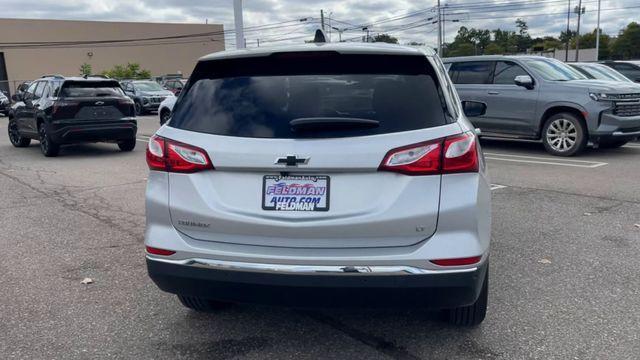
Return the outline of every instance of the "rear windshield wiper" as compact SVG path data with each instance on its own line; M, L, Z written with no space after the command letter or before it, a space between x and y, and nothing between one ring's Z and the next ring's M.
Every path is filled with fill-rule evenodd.
M373 128L377 127L381 124L378 120L358 118L338 117L312 117L310 118L298 118L290 121L289 123L293 131L306 131L329 130L361 129L364 128Z

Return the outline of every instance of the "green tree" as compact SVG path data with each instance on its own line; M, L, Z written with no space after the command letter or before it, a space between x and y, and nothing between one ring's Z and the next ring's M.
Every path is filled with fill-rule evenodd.
M611 46L612 57L619 59L635 59L640 57L640 25L635 22L631 22L625 29L621 30L616 40Z
M451 48L447 48L446 55L447 56L453 57L458 56L470 56L475 54L477 50L473 43L460 43L456 45L452 44Z
M414 46L423 46L426 44L424 43L412 41L410 42L409 42L405 45Z
M141 68L140 64L136 63L128 63L125 65L115 65L112 69L108 70L102 72L102 74L111 78L118 79L147 79L151 77L151 71Z
M85 63L82 64L79 69L81 77L82 76L87 76L92 75L92 68L91 64L89 64L85 62Z
M505 53L504 49L494 42L493 42L489 44L488 44L484 50L484 54L487 55L497 55Z
M398 39L390 35L386 34L378 34L373 37L373 41L376 42L381 42L394 44L398 44Z

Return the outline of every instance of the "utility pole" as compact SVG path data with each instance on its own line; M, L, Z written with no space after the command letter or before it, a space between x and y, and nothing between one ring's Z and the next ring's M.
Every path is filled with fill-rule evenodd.
M442 24L442 52L441 56L440 54L438 55L444 58L445 52L446 40L445 25L446 21L445 17L446 3L443 9L441 18Z
M321 12L321 27L323 31L325 30L325 26L324 13L322 9Z
M338 32L339 36L339 42L342 42L342 34L344 30L345 29L341 29L336 27L331 26L331 29L336 30Z
M571 5L571 0L568 0L567 20L566 35L566 40L565 47L566 51L565 56L565 62L568 62L568 55L570 40L571 36L570 35L570 25Z
M440 0L437 1L438 21L437 19L438 25L438 56L442 57L442 26L441 17Z
M245 47L245 42L243 30L243 7L242 0L234 0L234 19L235 23L236 41L236 45L237 49L241 49Z
M260 39L257 39L257 47L260 47Z
M599 59L600 32L601 34L600 25L601 5L601 0L598 0L597 19L596 41L596 61L600 60Z
M580 46L579 42L580 38L580 26L581 16L584 12L585 9L582 6L582 0L579 0L579 3L577 9L576 7L576 11L578 14L578 20L576 36L576 46L575 61L578 62L579 60L579 52Z

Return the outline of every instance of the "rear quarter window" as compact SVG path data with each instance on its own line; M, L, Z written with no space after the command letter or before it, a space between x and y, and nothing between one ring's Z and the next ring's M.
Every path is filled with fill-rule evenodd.
M220 135L265 138L320 138L374 135L414 130L447 124L444 96L434 70L424 56L348 55L317 53L276 54L268 57L209 61L198 64L186 88L175 106L170 126L187 130ZM373 119L380 125L370 128L340 128L329 126L303 131L292 129L290 121L303 118Z
M492 80L494 64L492 61L475 61L471 62L458 62L452 63L449 69L449 75L454 84L490 84Z

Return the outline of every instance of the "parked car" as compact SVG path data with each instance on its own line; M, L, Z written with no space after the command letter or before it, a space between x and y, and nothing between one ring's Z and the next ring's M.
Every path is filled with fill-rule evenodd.
M621 73L628 78L635 82L640 82L640 61L605 61L601 63L612 68Z
M612 68L602 64L596 63L568 63L568 65L578 71L583 75L589 79L604 80L608 81L633 82L631 80Z
M163 87L168 90L172 92L173 94L177 96L181 92L184 87L186 83L186 79L168 79L170 80L165 80L163 83Z
M173 93L163 88L161 85L154 81L150 80L126 80L121 82L122 87L127 95L134 101L135 107L136 115L143 115L151 111L157 111L160 104L167 96L173 96Z
M10 106L10 101L8 97L1 91L0 92L0 113L5 116L8 115L9 110Z
M24 93L14 95L15 104L13 104L8 124L8 133L11 143L16 147L27 147L32 140L39 140L42 153L48 157L57 156L61 145L66 144L89 142L116 142L122 151L133 151L136 141L137 123L135 119L133 101L126 96L117 81L93 78L83 78L54 76L43 78L33 81Z
M482 153L472 126L465 118L463 109L476 115L484 111L484 104L469 102L461 105L440 61L433 51L398 45L337 43L324 45L308 44L280 48L215 53L201 59L176 104L172 119L150 139L147 151L148 167L146 249L149 275L162 290L176 294L184 306L200 311L209 311L230 302L267 302L279 304L371 304L392 302L447 309L451 323L475 326L484 319L487 306L490 229L490 186Z
M160 105L158 111L159 116L160 124L163 125L167 122L168 122L171 117L172 111L174 106L177 99L177 97L175 96L168 96Z
M452 79L462 100L480 101L487 105L486 115L469 118L473 124L482 130L482 135L501 138L541 140L549 154L561 156L570 156L580 153L590 141L598 146L610 148L621 146L640 135L640 92L635 84L586 79L584 75L558 60L533 56L477 56L445 59Z

